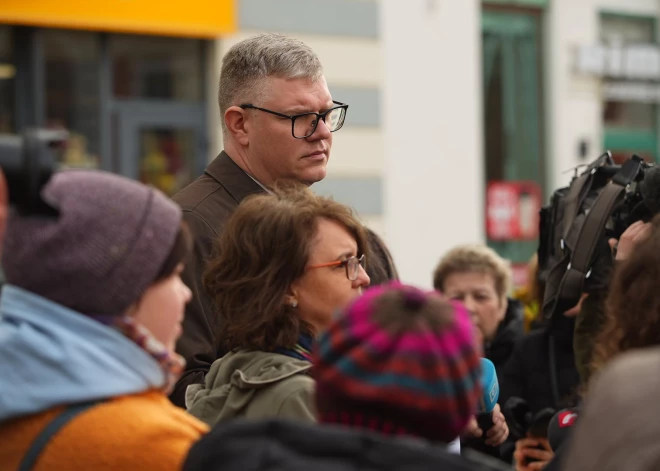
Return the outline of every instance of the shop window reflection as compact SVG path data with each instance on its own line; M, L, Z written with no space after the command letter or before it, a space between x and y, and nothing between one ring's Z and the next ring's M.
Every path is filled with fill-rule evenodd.
M202 101L202 51L200 41L191 39L130 36L110 36L110 54L112 63L113 85L113 93L116 98L125 99L157 99L183 101Z
M195 137L194 131L185 129L161 128L143 128L140 132L141 149L140 170L140 178L143 183L152 185L169 195L172 195L192 181L193 177L191 156L195 155L194 141Z
M16 132L15 126L15 80L16 70L14 62L13 52L12 29L8 26L0 26L0 133L12 133Z
M60 165L67 168L95 168L100 166L99 88L100 80L100 40L97 34L85 32L56 30L44 30L43 35L45 66L46 109L45 114L47 127L54 129L66 129L71 135Z

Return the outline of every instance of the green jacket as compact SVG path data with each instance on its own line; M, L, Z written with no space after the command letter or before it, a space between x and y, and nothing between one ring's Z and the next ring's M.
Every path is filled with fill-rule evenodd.
M239 417L250 419L259 419L276 417L315 422L314 394L315 382L306 372L312 367L310 363L280 354L257 351L246 351L243 350L229 353L214 362L205 378L205 384L194 384L189 386L186 392L186 406L189 413L212 426L219 422Z

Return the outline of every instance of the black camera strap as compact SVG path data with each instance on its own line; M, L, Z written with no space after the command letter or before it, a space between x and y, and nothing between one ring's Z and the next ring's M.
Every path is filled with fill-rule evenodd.
M562 312L572 307L572 301L579 299L583 292L585 280L590 276L592 258L614 208L623 196L629 184L636 179L643 163L640 158L634 158L625 162L621 169L603 189L595 201L593 206L586 216L575 243L569 264L560 284L555 303L559 304L553 312Z

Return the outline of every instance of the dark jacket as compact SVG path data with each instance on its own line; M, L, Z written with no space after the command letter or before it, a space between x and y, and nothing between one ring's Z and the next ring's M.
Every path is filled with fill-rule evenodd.
M212 298L205 292L202 282L202 275L206 264L210 257L214 242L229 218L241 201L250 195L265 192L262 188L231 160L227 154L223 152L212 161L201 176L174 196L173 200L181 206L184 220L188 225L193 235L194 241L193 255L187 262L182 278L193 293L192 299L187 306L183 326L183 334L177 343L177 351L187 360L186 370L178 382L171 396L172 402L181 407L185 407L185 392L188 385L202 383L212 363L223 354L217 334L219 327L219 317L216 313Z
M498 373L500 388L500 404L504 405L510 397L518 397L524 399L530 407L532 414L546 408L560 409L574 406L580 381L575 362L573 343L575 319L559 316L552 325L532 332L522 339L506 364Z
M470 461L458 455L451 454L439 446L434 446L423 441L410 438L398 439L380 436L373 433L324 425L310 425L279 420L259 421L238 421L217 426L193 446L183 467L183 471L212 470L233 471L368 471L388 470L397 471L491 471L508 468L492 467L485 463L487 458L472 457Z
M217 158L212 161L201 176L174 196L173 200L180 205L183 211L183 218L191 230L194 240L193 255L188 261L182 278L192 291L194 297L187 306L185 318L183 322L183 333L177 345L177 351L186 359L187 365L170 398L178 406L185 407L185 393L188 385L204 383L204 378L213 362L227 353L223 347L218 336L220 317L216 312L213 301L203 288L202 275L211 254L214 242L237 207L248 196L265 192L265 190L232 161L226 153L222 152ZM372 231L368 231L371 255L367 264L369 274L372 278L372 285L384 281L389 277L396 278L396 270L387 249L382 242Z
M518 341L525 336L524 327L524 309L521 302L510 298L504 320L499 324L494 340L485 346L485 356L492 361L497 371L499 372L511 355Z
M561 409L576 406L580 379L575 363L573 343L575 319L559 315L550 325L532 332L523 338L504 367L498 373L500 388L500 403L503 407L509 398L517 397L526 401L533 415L545 408ZM512 459L517 437L510 435L510 439L500 448L504 460Z

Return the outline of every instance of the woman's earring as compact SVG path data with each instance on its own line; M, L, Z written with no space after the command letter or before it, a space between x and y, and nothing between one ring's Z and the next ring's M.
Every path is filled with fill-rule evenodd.
M299 303L295 300L294 299L291 303L291 307L296 308L298 304Z

